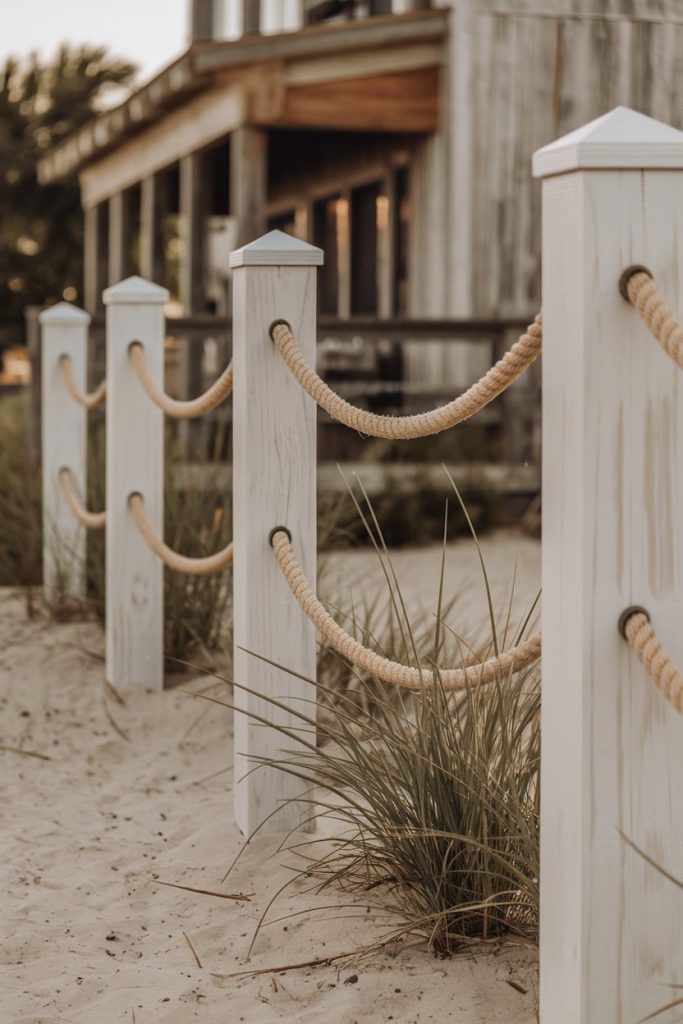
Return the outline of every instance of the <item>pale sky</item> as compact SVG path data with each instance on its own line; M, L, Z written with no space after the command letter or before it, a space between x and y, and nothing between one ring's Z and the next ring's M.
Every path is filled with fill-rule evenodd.
M187 0L0 0L0 63L10 54L22 57L35 50L46 56L53 54L61 42L105 44L115 55L128 58L139 64L141 81L146 79L179 54L187 45Z

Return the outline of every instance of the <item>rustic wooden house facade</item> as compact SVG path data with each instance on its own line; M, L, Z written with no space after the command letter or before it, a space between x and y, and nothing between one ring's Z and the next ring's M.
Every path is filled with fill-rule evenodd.
M85 306L97 313L102 288L134 271L170 287L180 314L228 313L229 303L228 251L276 226L325 248L319 295L320 314L341 318L524 318L538 307L540 292L540 192L530 173L530 155L538 147L621 103L683 127L683 9L679 0L453 0L453 6L430 6L421 0L196 0L191 6L192 43L184 54L116 109L103 114L44 158L39 169L43 182L78 172L85 215ZM419 385L462 387L491 354L461 345L426 344L405 344L402 373Z

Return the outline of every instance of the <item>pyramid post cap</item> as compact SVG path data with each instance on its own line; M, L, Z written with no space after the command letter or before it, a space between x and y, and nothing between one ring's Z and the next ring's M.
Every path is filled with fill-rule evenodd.
M533 157L533 175L542 178L578 170L601 169L683 169L683 132L629 108L620 106L538 150Z
M230 254L230 268L236 268L246 266L315 266L322 265L324 258L323 251L319 248L278 230L273 230Z
M103 294L103 301L105 305L120 304L156 304L163 305L168 301L170 293L167 289L143 278L138 276L131 276L106 289Z
M91 321L91 316L85 311L74 305L67 302L61 302L41 311L39 315L39 323L43 326L88 326Z

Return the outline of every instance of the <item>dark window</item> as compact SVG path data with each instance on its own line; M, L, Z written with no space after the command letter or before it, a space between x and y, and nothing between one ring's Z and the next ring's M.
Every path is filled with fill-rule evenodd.
M207 205L207 214L212 215L220 215L227 216L230 212L230 163L229 140L225 139L215 146L205 152L203 156L203 176L208 188Z
M179 230L180 183L179 164L175 163L159 173L157 187L163 191L163 207L164 211L162 233L163 269L163 283L170 291L173 298L178 298L179 290L179 257L180 253Z
M394 235L394 274L392 303L395 316L407 316L408 304L408 254L410 211L409 178L409 167L401 167L396 171L395 182Z
M313 243L323 249L325 256L324 264L319 268L318 285L318 306L321 314L338 315L339 290L337 212L339 196L331 196L318 201L313 206Z
M351 314L376 314L378 310L378 282L377 278L378 260L377 203L381 188L377 182L351 190Z
M296 214L294 209L272 216L268 220L268 230L279 230L291 236L296 236Z
M368 7L369 16L374 16L387 15L392 13L392 0L369 0Z
M129 236L128 240L129 248L126 261L128 273L135 274L140 274L141 213L141 187L137 185L128 190L127 197L129 224Z

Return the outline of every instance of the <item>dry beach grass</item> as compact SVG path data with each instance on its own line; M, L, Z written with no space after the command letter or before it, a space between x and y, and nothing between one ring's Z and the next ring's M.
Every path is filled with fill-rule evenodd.
M368 958L356 956L316 967L269 974L270 969L359 950L385 935L391 924L376 895L328 888L320 897L310 893L311 879L300 879L279 900L256 941L250 963L245 960L257 924L270 899L299 866L291 854L275 852L272 840L255 839L224 884L220 880L242 844L231 818L231 719L223 708L190 700L179 687L161 694L133 693L121 704L102 686L102 635L95 622L56 624L41 616L27 621L20 593L5 589L0 610L0 700L2 744L44 757L2 750L2 857L6 903L0 927L0 1019L25 1024L45 1021L78 1024L219 1022L227 1018L248 1022L392 1020L408 1023L450 1019L468 1024L531 1024L535 1019L535 952L521 940L441 961L407 938ZM538 547L529 539L499 535L482 541L495 601L507 595L516 550L523 553L513 616L529 605L537 585ZM486 598L474 585L471 543L460 542L448 548L446 593L453 584L468 595L462 632L486 621ZM399 552L393 561L400 580L439 580L440 552L429 549ZM326 593L334 596L333 581L363 573L363 594L371 594L367 552L331 556ZM250 897L247 901L223 899L164 886L162 882ZM405 586L413 610L421 601L420 587ZM211 681L186 677L184 689L204 689ZM350 608L346 593L337 593L337 604Z

